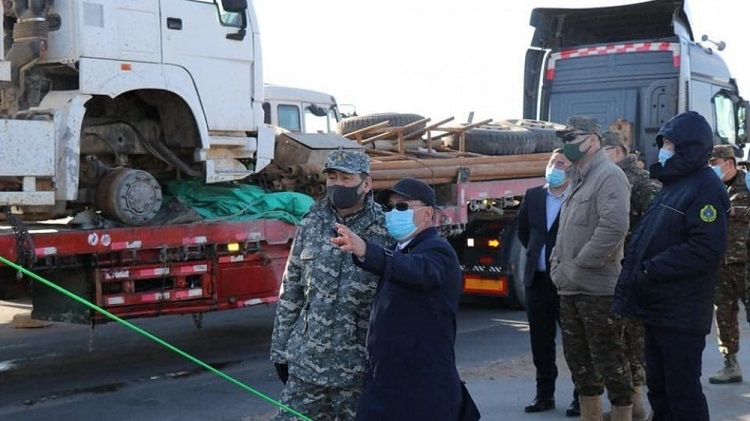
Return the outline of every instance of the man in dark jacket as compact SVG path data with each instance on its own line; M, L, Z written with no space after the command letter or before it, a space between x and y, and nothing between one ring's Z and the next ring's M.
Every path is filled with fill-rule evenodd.
M526 250L526 263L523 280L525 285L526 308L528 321L533 362L536 369L536 394L534 400L525 407L525 412L532 413L555 409L555 384L558 373L556 362L556 343L557 329L560 323L560 299L549 275L549 258L557 236L560 209L568 191L569 181L565 171L571 164L564 155L562 149L556 149L551 155L545 173L546 185L534 187L527 190L517 216L517 235ZM577 395L574 391L574 400L566 414L573 416L581 415Z
M663 183L663 189L654 199L633 235L615 291L614 311L620 315L643 319L645 328L645 348L648 394L655 420L709 420L708 406L700 383L705 336L710 331L713 314L713 297L717 270L726 250L729 202L725 187L706 164L712 152L713 132L706 120L698 113L690 111L680 114L663 124L655 140L660 148L659 163L652 166L649 172Z
M405 178L396 183L394 187L380 192L376 198L386 209L386 226L389 232L398 242L396 249L386 248L375 242L364 240L342 225L336 225L339 235L330 240L343 250L352 252L354 264L381 277L373 304L367 341L368 362L357 414L357 420L426 420L435 421L474 420L480 418L475 406L473 418L461 413L464 393L455 364L454 346L456 330L456 316L461 288L462 273L456 253L446 240L440 237L432 224L436 203L434 191L423 181L411 178Z

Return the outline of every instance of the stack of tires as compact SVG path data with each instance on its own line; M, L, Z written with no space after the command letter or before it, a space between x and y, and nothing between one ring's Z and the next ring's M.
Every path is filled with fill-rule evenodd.
M513 155L550 152L555 149L562 147L562 143L555 132L564 128L564 125L542 121L523 119L500 120L466 131L464 135L465 139L465 151L487 155ZM388 120L390 127L402 127L425 118L418 114L386 113L380 113L342 119L338 124L338 134L344 135ZM394 135L390 138L375 142L374 147L378 149L384 149L378 145L392 146L392 141L398 137ZM448 141L448 146L455 150L459 149L460 140L457 135ZM426 123L421 123L403 134L408 135L424 128Z
M465 134L465 151L488 155L512 155L549 152L562 146L562 142L556 135L556 130L562 130L565 126L559 124L541 121L519 119L521 120L501 120L469 130ZM459 150L459 140L457 136L452 139L451 148Z

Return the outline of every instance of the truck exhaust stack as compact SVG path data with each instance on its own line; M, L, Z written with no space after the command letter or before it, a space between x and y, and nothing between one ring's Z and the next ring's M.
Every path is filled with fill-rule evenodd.
M17 20L13 28L12 45L7 53L6 58L11 64L11 81L16 88L20 88L20 72L27 66L46 54L47 46L47 39L49 31L49 22L46 18L53 0L15 0L12 7Z

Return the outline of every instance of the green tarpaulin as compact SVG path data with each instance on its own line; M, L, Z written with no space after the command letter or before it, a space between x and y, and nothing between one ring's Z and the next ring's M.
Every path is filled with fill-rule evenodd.
M265 192L263 188L247 184L224 183L207 185L194 181L183 181L179 180L170 182L166 185L165 198L178 197L186 204L207 220L225 219L234 221L264 219L278 219L291 224L298 224L304 214L314 202L313 198L302 193L290 192L277 192L271 193Z

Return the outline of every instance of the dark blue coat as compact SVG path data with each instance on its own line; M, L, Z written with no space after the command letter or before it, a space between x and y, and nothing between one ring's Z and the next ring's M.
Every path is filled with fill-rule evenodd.
M538 186L527 190L517 216L517 236L526 249L526 265L523 279L525 286L530 287L534 280L542 248L546 246L545 251L545 260L549 262L551 251L555 244L559 223L559 211L548 232L547 228L547 215L546 204L548 191L546 186ZM549 271L549 263L547 268Z
M455 363L454 345L456 330L456 316L461 288L462 273L456 253L446 240L440 237L434 227L417 234L403 251L386 250L382 246L368 242L364 263L354 258L355 264L366 270L379 274L381 278L373 304L367 341L368 364L357 414L357 420L415 421L420 420L457 420L461 403L461 386Z
M725 186L707 164L712 148L712 133L704 134L706 125L701 125L697 113L688 112L676 117L665 124L659 133L675 144L675 155L663 166L656 164L651 169L651 176L659 179L664 186L645 213L639 226L635 229L615 291L614 311L621 315L640 318L645 323L656 327L691 333L709 334L713 315L713 299L716 273L727 246L728 213L730 205ZM661 146L662 138L657 136L657 143Z

